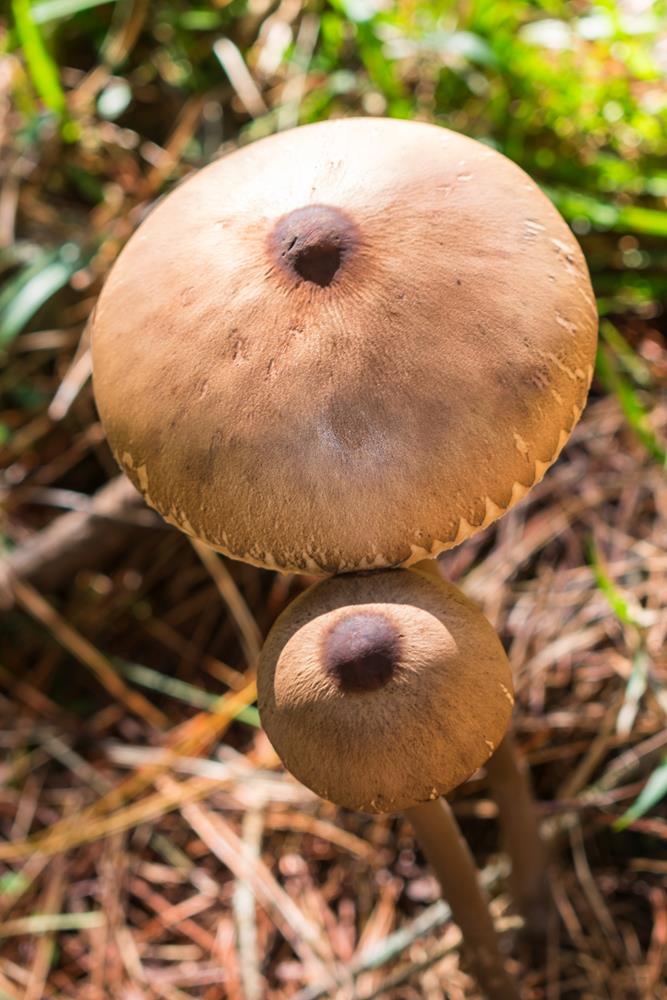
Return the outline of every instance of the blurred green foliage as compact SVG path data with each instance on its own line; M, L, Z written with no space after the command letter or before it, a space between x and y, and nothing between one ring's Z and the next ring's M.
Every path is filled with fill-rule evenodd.
M366 0L272 4L263 0L236 0L194 7L180 0L166 2L74 0L12 0L14 24L4 42L7 51L22 52L25 74L14 74L15 99L22 113L19 145L35 148L50 134L53 117L68 118L63 74L76 89L76 73L103 67L115 76L97 94L95 110L101 119L124 120L145 135L148 130L141 114L154 91L166 92L174 109L194 94L210 94L213 102L226 77L213 51L216 39L233 37L260 89L269 93L266 116L250 122L242 113L226 113L220 140L240 132L250 138L276 128L290 75L307 70L293 124L332 115L366 113L431 119L494 144L547 186L577 231L616 229L667 238L667 5L664 0L604 0L595 4L549 0L527 3L516 0L471 0L461 3ZM90 106L70 108L71 122L63 122L63 137L71 142L91 142ZM187 154L189 162L200 162L213 154L204 126L193 135ZM300 43L305 19L310 19L315 37L304 68ZM152 139L160 142L160 125L170 126L157 112ZM645 261L637 256L624 264L640 270Z

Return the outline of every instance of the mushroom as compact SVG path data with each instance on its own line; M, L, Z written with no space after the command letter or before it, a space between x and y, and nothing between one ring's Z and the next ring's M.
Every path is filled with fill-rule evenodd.
M505 848L511 860L510 880L514 902L524 918L523 932L527 938L541 939L547 931L550 913L551 894L548 876L549 864L549 852L541 834L528 769L514 747L511 732L508 731L486 763L486 771L492 794L497 806ZM436 560L425 560L417 564L414 570L442 583Z
M357 118L308 125L261 140L203 168L160 202L124 248L100 295L93 322L93 363L96 400L115 456L150 505L182 530L232 557L270 568L325 574L410 564L452 547L504 513L538 481L559 453L582 412L592 374L596 341L596 308L583 256L566 223L532 180L518 166L485 145L434 125L407 121Z
M270 631L261 653L258 677L258 701L263 727L287 768L317 794L347 808L372 812L396 811L439 797L460 785L490 757L502 739L509 724L513 702L511 669L495 631L472 603L451 584L437 583L414 572L398 570L334 576L310 588L289 605Z
M413 565L457 544L499 517L526 494L557 457L582 412L593 370L597 323L595 302L583 256L564 220L525 172L489 147L437 126L408 121L356 118L309 125L261 140L207 166L162 200L122 251L99 298L93 321L93 369L97 404L115 457L152 507L183 531L228 555L263 567L328 575ZM508 743L501 743L489 773L501 773L516 801L531 802ZM544 867L533 821L533 850L512 861L528 898ZM512 795L498 798L505 814ZM427 738L439 744L436 726Z
M490 998L517 998L516 990L506 974L486 902L470 854L445 800L439 798L463 782L489 758L504 737L512 710L511 671L498 636L477 608L456 587L404 569L333 577L305 590L280 616L267 637L258 665L258 697L261 719L270 741L289 770L315 792L341 806L373 812L405 810L441 883L474 962L480 983Z

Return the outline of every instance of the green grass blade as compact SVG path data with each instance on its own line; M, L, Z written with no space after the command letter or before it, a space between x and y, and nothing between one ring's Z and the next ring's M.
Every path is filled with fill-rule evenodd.
M665 757L655 770L651 774L640 794L632 805L614 824L614 830L620 831L626 828L632 823L643 816L667 795L667 757Z
M607 572L597 547L594 541L590 541L587 547L587 557L595 578L597 587L605 597L615 615L623 625L641 629L641 626L634 617L625 598Z
M667 211L636 205L617 205L602 201L586 194L560 189L551 189L546 187L542 188L566 218L585 218L594 226L602 230L611 230L623 232L633 232L649 236L667 238Z
M12 0L12 9L18 38L22 48L29 74L36 91L50 110L60 117L64 115L66 107L65 95L60 82L57 64L48 51L38 27L33 18L30 0Z
M641 701L647 689L649 678L650 660L645 651L639 650L633 658L632 667L625 690L623 704L619 710L616 722L616 732L620 735L627 735L632 731L639 709Z
M0 349L8 346L21 331L41 306L67 283L70 278L82 265L80 249L73 244L67 244L57 251L46 252L31 264L24 268L7 283L0 294Z
M649 365L635 352L615 326L608 320L603 320L600 325L600 336L613 351L625 370L636 383L644 388L651 385L651 373Z
M146 666L117 659L114 662L123 675L135 683L147 689L154 690L202 710L211 711L215 709L219 701L219 696L203 690L179 679L167 676ZM256 728L260 728L259 711L253 706L248 706L241 709L236 716L237 720Z
M82 11L115 2L117 0L43 0L43 2L35 3L31 9L33 23L38 24L45 24L53 21L70 17Z
M627 735L631 731L637 716L641 701L649 685L651 661L643 646L644 630L637 614L632 612L628 602L609 575L595 543L591 541L587 547L587 559L593 571L597 587L605 597L617 619L625 626L630 628L639 635L641 646L633 656L631 672L626 685L623 703L619 710L616 721L616 733Z
M605 388L616 395L628 423L638 438L652 457L664 467L667 467L667 452L660 443L648 423L648 412L639 399L634 387L626 377L618 370L613 353L602 345L598 350L597 361L597 372Z

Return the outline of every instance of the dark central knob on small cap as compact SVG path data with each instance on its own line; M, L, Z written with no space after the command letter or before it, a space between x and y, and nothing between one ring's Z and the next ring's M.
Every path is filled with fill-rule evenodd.
M323 287L329 286L355 243L355 226L340 209L324 205L310 205L293 211L279 220L274 229L271 237L272 249L280 264L295 276Z
M324 643L323 658L325 670L345 692L369 692L377 690L387 684L393 675L398 664L400 655L400 636L395 625L383 614L353 613L337 622L327 636Z

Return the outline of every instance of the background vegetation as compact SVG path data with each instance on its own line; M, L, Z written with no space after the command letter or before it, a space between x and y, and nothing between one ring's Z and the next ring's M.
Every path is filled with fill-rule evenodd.
M598 296L602 337L592 401L563 458L518 510L442 559L442 571L478 600L503 637L516 672L518 742L530 763L556 860L553 882L558 911L545 955L531 956L514 947L513 966L529 997L665 997L667 790L667 490L664 477L667 442L667 5L661 0L542 1L223 0L197 6L180 0L11 0L11 15L0 29L0 277L1 600L0 643L0 998L117 998L402 997L474 996L445 907L403 820L347 814L319 801L282 773L257 724L252 669L261 633L306 581L235 565L198 549L131 501L90 499L116 473L94 411L85 325L108 267L153 201L189 171L228 149L279 129L333 115L385 115L432 120L492 144L527 169L551 196L584 246ZM494 812L481 775L460 790L454 805L494 895L494 912L513 946L514 925L497 848Z

